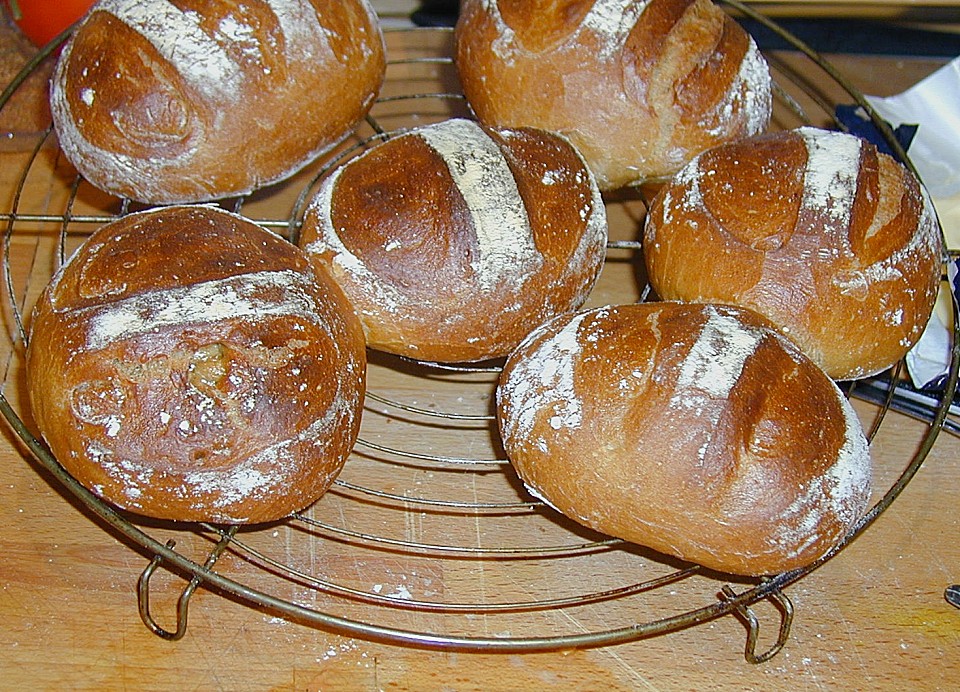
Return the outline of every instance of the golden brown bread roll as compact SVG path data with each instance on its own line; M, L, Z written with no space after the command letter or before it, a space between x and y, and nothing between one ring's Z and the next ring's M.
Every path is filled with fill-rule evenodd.
M555 319L531 334L508 359L497 392L499 426L509 459L528 488L564 514L588 527L724 572L749 575L778 573L807 565L838 544L865 511L870 495L871 467L867 443L856 415L834 383L758 314L734 307L661 302L601 308Z
M385 68L383 38L375 15L365 0L332 3L315 0L247 0L243 3L155 0L100 0L91 10L61 53L52 82L51 109L61 148L80 173L94 185L116 195L155 204L202 201L243 194L289 176L345 138L370 109L383 80Z
M41 433L59 462L87 488L124 509L162 519L250 524L281 518L316 501L334 480L356 440L366 377L365 347L359 322L336 285L314 269L298 247L240 217L211 207L169 207L125 217L96 231L52 279L34 311L26 363L31 407Z
M561 3L544 0L463 0L456 30L455 59L465 95L481 122L500 127L532 126L560 132L580 149L604 190L669 177L695 154L715 144L764 131L769 122L772 106L770 71L752 38L732 19L708 0L571 0Z
M802 128L721 146L700 155L657 194L647 218L643 242L649 281L661 298L743 305L764 314L834 379L850 379L875 374L895 364L919 339L933 308L942 267L941 238L930 201L914 177L905 168L867 142L851 135L812 128Z
M578 308L588 295L603 265L607 234L605 209L593 176L577 152L564 138L534 129L493 130L464 119L451 119L386 140L338 169L322 183L305 216L299 242L309 255L336 279L359 313L370 347L422 361L471 362L504 356L534 327L557 314Z

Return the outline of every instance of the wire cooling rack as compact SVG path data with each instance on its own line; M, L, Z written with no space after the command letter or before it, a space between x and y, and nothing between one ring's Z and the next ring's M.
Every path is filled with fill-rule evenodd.
M105 196L80 179L59 153L51 128L19 148L20 169L10 210L1 214L7 339L2 352L7 359L0 411L32 456L112 532L149 557L137 586L142 622L160 637L176 640L186 635L190 598L197 588L209 589L306 626L410 646L477 651L521 652L603 646L655 636L731 615L746 623L745 659L757 663L773 657L788 640L794 609L784 589L831 559L894 502L921 465L949 418L958 369L956 354L940 398L910 413L929 419L914 456L885 476L891 483L877 492L871 510L836 549L809 567L763 579L732 579L587 530L560 516L524 492L499 449L492 407L498 367L443 368L372 353L359 443L333 488L314 506L283 521L263 526L240 527L146 521L113 509L76 483L35 436L22 396L24 317L54 270L93 229L134 209L131 203ZM387 30L388 74L381 96L355 137L329 158L281 185L222 204L292 239L311 192L329 170L386 137L410 128L456 116L470 117L451 62L452 33L442 29ZM774 127L784 129L806 124L835 127L834 104L851 101L873 113L860 94L831 65L789 35L795 56L767 55L777 81ZM612 231L605 268L591 301L599 304L643 299L646 292L637 238L646 205L642 190L609 195L606 200ZM171 571L186 582L175 612L158 618L151 608L152 581L157 569ZM32 75L50 67L52 47L30 63L0 98L2 108ZM870 439L882 431L885 413L901 399L892 386L871 410ZM775 618L775 633L760 651L760 601ZM725 3L776 30L776 24L737 3ZM832 90L816 87L813 73L827 74ZM879 130L898 149L890 129L877 120Z

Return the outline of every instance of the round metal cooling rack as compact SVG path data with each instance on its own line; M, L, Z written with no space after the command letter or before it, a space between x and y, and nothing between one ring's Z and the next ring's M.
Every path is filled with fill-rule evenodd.
M150 522L119 512L89 492L65 471L20 416L22 358L26 335L23 318L52 272L92 229L132 210L130 202L103 197L60 160L50 128L26 153L11 212L0 215L4 224L5 317L15 322L0 410L27 450L95 516L150 558L137 586L143 622L160 637L176 640L185 635L190 598L199 585L302 624L359 637L427 648L513 652L593 647L639 640L733 614L747 626L746 659L756 663L772 658L788 640L794 609L784 589L829 560L865 529L894 501L923 463L947 419L957 381L958 355L955 349L945 389L913 457L842 543L810 567L762 579L734 580L589 531L563 518L525 493L498 446L492 403L498 367L440 367L372 353L360 440L333 488L316 505L275 525L242 527ZM281 185L224 205L292 239L315 186L331 169L389 136L432 121L471 114L458 90L451 54L452 33L443 29L387 30L388 75L379 99L355 138L326 160ZM802 69L769 55L776 82L775 126L785 129L807 123L835 127L832 101L810 86L809 70L824 71L845 97L862 106L894 148L906 160L893 135L856 90L826 61L767 19L737 2L723 3L782 34L804 58ZM606 268L637 283L635 294L598 284L599 301L644 299L643 280L636 280L637 231L645 209L642 193L628 192L606 199L612 228ZM151 582L160 566L185 580L172 627L161 626L151 610ZM56 157L49 196L63 213L34 210L23 196L44 157ZM37 238L30 277L14 280L10 263L12 241L25 235ZM772 643L758 653L760 625L754 606L766 600L779 620ZM30 74L52 61L53 44L28 65L0 98L2 108ZM895 405L896 387L891 387L874 418L870 439L881 430L885 412Z

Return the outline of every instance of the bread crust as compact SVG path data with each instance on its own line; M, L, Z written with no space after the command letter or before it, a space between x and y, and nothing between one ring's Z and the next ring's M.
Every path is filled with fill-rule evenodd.
M336 478L357 437L366 376L365 348L360 324L340 290L327 276L317 273L296 246L245 219L213 207L171 207L130 215L97 230L50 281L33 312L26 362L31 409L44 439L60 463L85 487L123 509L165 520L252 523L279 519L316 501Z
M602 269L607 237L606 211L595 182L580 154L563 138L535 129L503 130L485 128L470 120L451 119L404 134L379 144L337 170L323 182L306 213L299 242L313 260L336 278L361 317L369 347L422 361L473 362L506 356L532 328L559 313L578 309L587 297Z
M314 0L246 0L242 3L182 0L101 0L92 8L61 53L51 83L51 107L54 125L64 154L91 184L113 194L151 204L198 202L243 194L286 178L345 139L370 109L385 75L384 41L375 14L365 0L324 3Z
M766 130L773 104L769 70L754 41L732 18L708 0L571 0L564 2L541 0L464 0L455 33L455 59L465 95L480 121L496 127L534 126L563 134L583 153L604 191L669 177L698 152L716 144Z
M564 514L586 526L716 570L745 575L780 573L807 565L838 544L865 511L870 493L871 467L867 443L854 411L833 382L758 314L735 307L660 302L606 307L557 318L531 334L508 359L497 392L499 426L508 458L530 491Z
M881 372L899 361L918 340L933 310L942 269L941 235L930 200L914 176L892 158L877 151L873 145L852 135L806 127L791 131L773 133L717 147L697 157L656 195L645 223L643 248L650 283L662 299L740 304L765 315L834 379L853 379Z

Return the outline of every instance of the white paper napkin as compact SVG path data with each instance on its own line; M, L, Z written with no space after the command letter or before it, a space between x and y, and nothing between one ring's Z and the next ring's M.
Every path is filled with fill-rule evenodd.
M895 128L903 124L915 124L919 127L909 147L909 156L930 195L940 221L948 247L960 249L960 56L902 93L889 97L866 96L867 100L880 116ZM936 382L948 371L953 320L949 291L957 292L957 266L954 262L950 269L949 283L945 282L931 320L917 345L907 355L907 367L915 387L924 387Z

